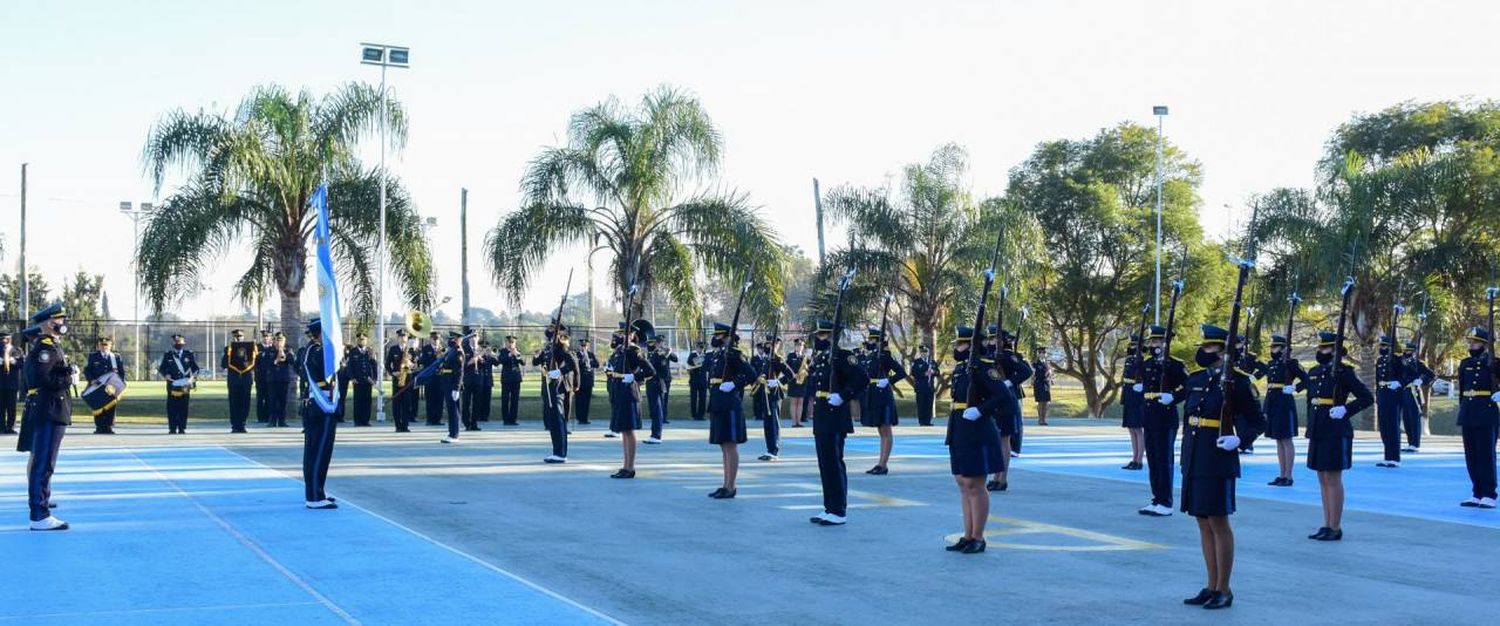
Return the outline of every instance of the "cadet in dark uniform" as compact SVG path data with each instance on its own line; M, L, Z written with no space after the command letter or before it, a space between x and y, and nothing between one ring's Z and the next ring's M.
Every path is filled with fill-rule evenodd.
M11 333L0 333L0 434L16 434L17 399L21 386L21 376L25 354L12 344Z
M953 356L955 363L951 376L949 390L952 401L945 440L949 450L951 470L958 487L964 520L964 533L961 539L945 549L968 554L983 552L986 546L984 531L989 516L990 498L985 479L991 474L1003 472L1009 461L1001 447L1002 435L996 421L1007 395L1003 373L992 364L977 359L978 368L971 380L968 359L974 335L973 327L958 326L955 331Z
M1047 425L1048 410L1051 399L1051 392L1054 381L1054 374L1052 366L1046 359L1046 349L1039 347L1035 349L1034 359L1031 365L1034 374L1032 379L1033 399L1037 406L1038 420L1038 425L1043 426Z
M1164 352L1166 344L1166 327L1152 325L1149 331L1139 383L1143 385L1144 441L1152 499L1150 504L1138 510L1141 515L1161 517L1172 515L1173 470L1175 447L1179 424L1176 406L1185 400L1183 389L1188 374L1183 362Z
M688 374L688 380L690 404L690 414L693 420L698 421L704 420L707 412L708 379L707 373L703 368L705 357L704 343L698 342L694 350L689 353L685 368Z
M600 365L597 355L592 349L591 341L584 339L579 342L579 347L575 356L579 365L579 387L573 398L574 411L573 415L577 423L582 425L591 423L590 413L595 383L595 372Z
M474 413L476 422L486 422L490 419L493 398L494 376L494 367L500 363L493 349L487 340L480 340L479 345L479 353L477 357L477 388L474 393L473 398Z
M1029 364L1017 351L1017 337L1007 330L1001 330L999 340L1000 357L996 361L1001 367L1006 381L1010 383L1007 387L1011 390L1017 401L1013 408L1013 425L1003 446L1009 457L1019 457L1021 451L1024 422L1019 400L1024 397L1024 383L1032 378L1033 371Z
M408 338L405 329L398 329L394 343L385 348L384 362L385 372L391 379L392 385L391 408L395 428L395 432L409 432L409 426L415 415L407 412L408 402L416 391L410 387L415 372L412 371L413 363L410 351L407 346Z
M455 331L449 331L448 343L442 356L436 378L441 379L441 392L447 415L448 434L439 441L446 444L458 443L460 428L464 420L460 403L463 392L461 387L463 380L464 371L469 366L465 357L466 348L460 344L465 334Z
M1251 377L1252 381L1261 379L1265 377L1267 370L1266 364L1258 360L1258 355L1250 352L1247 337L1242 334L1237 336L1237 343L1240 348L1241 357L1237 368ZM1249 454L1254 454L1253 445L1244 448L1240 453Z
M715 322L710 344L714 351L709 357L706 366L709 370L711 390L709 396L709 443L720 446L724 473L723 486L707 495L715 499L734 498L737 493L736 483L739 462L738 445L748 441L746 421L743 411L743 390L756 380L756 373L735 343L740 338L729 325Z
M792 428L798 428L803 427L808 396L805 379L807 375L808 357L803 339L799 338L794 341L792 351L788 353L785 360L788 367L793 373L787 388L792 414Z
M32 453L27 467L30 529L34 531L66 530L70 525L51 515L51 482L61 444L71 420L70 392L76 375L63 350L60 337L68 332L67 317L63 306L59 303L41 309L31 316L30 321L40 338L32 345L23 365L28 395L18 451Z
M425 398L425 410L426 424L432 426L442 425L442 418L444 403L443 385L444 381L441 376L432 376L427 379L422 391ZM429 341L420 347L417 359L417 368L419 372L439 360L440 334L436 331L432 331L429 337Z
M1469 356L1461 361L1458 371L1460 398L1457 423L1461 430L1465 461L1472 488L1472 496L1460 504L1464 507L1495 509L1497 492L1496 443L1500 412L1497 408L1500 397L1495 385L1500 369L1500 361L1489 353L1490 330L1482 327L1472 327L1467 336Z
M671 363L679 361L677 356L661 344L659 337L653 335L647 339L647 356L655 374L647 383L647 403L651 418L651 436L643 441L647 444L661 444L663 435L663 425L669 422L667 413L668 407L668 395L672 379Z
M540 394L542 402L544 427L549 431L553 452L544 458L544 462L554 464L566 462L568 429L567 414L570 394L575 385L578 368L574 354L568 347L568 327L559 325L560 334L554 347L552 327L546 331L546 343L541 351L534 357L533 365L547 368Z
M1270 349L1271 359L1267 365L1267 394L1264 400L1264 411L1267 422L1267 437L1276 442L1279 471L1278 476L1267 484L1271 486L1293 486L1292 473L1295 460L1295 439L1299 431L1298 414L1294 394L1306 389L1307 373L1292 355L1287 336L1272 334Z
M296 357L286 345L286 336L279 331L274 334L273 347L260 357L270 363L268 374L269 394L268 405L268 427L286 427L287 401L293 383L300 377L296 365Z
M620 435L622 441L623 463L622 468L610 477L618 479L631 479L635 477L635 461L637 449L636 431L642 427L639 407L641 386L648 384L656 374L646 354L636 342L641 338L651 336L651 327L639 319L627 330L616 333L615 348L609 359L606 376L611 386L611 417L609 430Z
M352 424L357 427L367 427L371 425L371 416L373 408L372 398L374 386L379 379L376 362L369 348L367 335L362 332L356 335L357 344L346 352L346 377L352 386Z
M1185 422L1181 452L1183 483L1180 509L1197 520L1207 577L1206 584L1195 597L1185 599L1183 604L1201 606L1206 609L1230 608L1234 598L1230 585L1235 553L1234 535L1228 517L1236 511L1235 485L1240 473L1239 451L1253 443L1266 426L1251 379L1235 368L1226 368L1222 352L1229 333L1223 328L1206 324L1202 328L1203 339L1195 356L1195 363L1200 369L1188 377L1186 385ZM1225 407L1224 380L1225 375L1231 376L1229 406Z
M918 347L917 355L912 361L909 369L909 373L915 394L916 406L916 416L920 426L932 426L935 407L935 392L937 378L939 374L936 364L931 357L928 346L923 345Z
M1143 402L1144 385L1135 380L1139 373L1140 359L1140 336L1132 333L1127 350L1127 354L1122 367L1120 394L1122 411L1122 426L1129 431L1133 459L1121 469L1132 470L1143 469L1142 459L1144 452L1144 425Z
M1343 471L1351 468L1353 428L1349 419L1374 403L1369 390L1357 376L1352 366L1341 366L1336 381L1333 370L1335 359L1343 359L1345 349L1340 345L1335 356L1336 333L1321 332L1317 356L1318 364L1308 372L1308 439L1307 466L1318 473L1324 516L1324 526L1308 538L1323 541L1339 541L1342 537L1341 521L1344 503Z
M503 425L517 425L520 386L523 378L522 373L523 357L516 347L516 337L508 334L505 338L505 346L497 356L501 370L501 412Z
M232 433L244 433L251 405L258 348L254 343L244 341L244 334L242 330L236 329L231 332L231 342L224 347L219 367L225 371L227 386L230 423Z
M606 374L605 383L606 394L610 403L611 421L614 421L615 404L618 400L620 374L614 371L612 364L620 358L620 354L627 344L626 339L627 329L625 321L619 321L617 330L611 336L610 347L611 351L610 356L606 358L603 368ZM602 435L606 438L613 438L618 436L618 432L612 426ZM643 351L641 357L646 358Z
M182 335L172 335L173 348L163 354L157 371L167 383L168 394L167 403L167 415L170 434L185 434L188 417L190 397L196 383L194 378L200 369L196 362L193 352L185 348L185 340Z
M812 399L812 421L822 489L824 512L809 519L812 523L827 526L841 525L847 523L847 475L844 460L844 445L847 435L853 432L853 422L846 400L860 397L870 381L852 352L837 346L832 335L833 323L827 320L817 320L813 354L810 358L807 391Z
M1406 342L1402 358L1409 377L1407 388L1402 395L1402 427L1406 434L1407 445L1401 451L1407 453L1418 453L1420 445L1420 439L1424 428L1423 421L1424 417L1420 400L1423 389L1437 379L1435 373L1415 355L1417 344L1414 339Z
M780 412L783 390L792 373L776 350L780 342L773 336L758 346L758 353L751 358L750 365L756 376L751 400L754 414L762 423L766 452L757 458L762 461L774 461L779 459L780 447Z
M127 379L121 357L111 351L112 341L109 337L100 337L97 343L97 350L89 355L84 370L84 378L90 382L95 381L110 374L116 374L122 381ZM115 419L116 406L112 404L94 413L95 434L114 434L113 427Z
M1394 338L1383 334L1379 340L1379 355L1376 360L1376 421L1383 445L1383 459L1375 466L1386 468L1398 468L1401 460L1401 412L1403 404L1403 396L1410 397L1407 387L1414 375L1406 370L1406 362L1394 351Z
M989 352L981 357L981 361L993 365L1001 373L1004 390L995 419L1002 436L1001 447L1007 459L1018 457L1022 424L1019 394L1025 381L1033 375L1026 361L1009 348L1014 336L991 325L988 334L998 342L990 348ZM985 484L988 491L1008 491L1008 469L1010 464L1008 460L1006 467L993 475L992 479Z
M271 364L265 360L264 356L273 345L272 334L269 330L260 330L260 341L256 348L259 354L253 369L254 403L257 422L263 424L268 422L269 414L270 390L270 378Z
M871 326L867 329L865 347L866 351L865 366L868 375L873 384L867 388L861 410L860 421L863 426L877 428L880 439L878 463L865 473L882 476L888 473L888 465L893 445L893 427L899 423L895 402L893 385L906 377L907 373L901 362L892 355L880 328Z
M338 420L337 411L327 413L313 398L309 397L302 400L301 416L304 428L303 476L305 488L305 506L309 509L337 509L336 501L325 494L325 486L334 446ZM310 393L316 393L327 399L334 390L328 379L337 377L326 370L320 318L314 318L308 322L306 334L310 342L305 349L303 368L300 374Z

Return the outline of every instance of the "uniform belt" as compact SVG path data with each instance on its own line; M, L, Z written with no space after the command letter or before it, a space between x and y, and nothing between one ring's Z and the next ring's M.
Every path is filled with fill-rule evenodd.
M29 397L37 395L37 390L35 389L29 389L26 395Z
M1333 406L1335 403L1333 398L1314 397L1310 399L1311 403L1316 406Z
M1155 399L1160 397L1161 393L1159 392L1145 392L1142 396L1146 399Z
M608 378L614 379L618 379L623 378L624 374L619 373L611 371L606 373Z
M952 402L952 407L951 405L952 410L963 410L969 407L966 402Z
M1221 426L1221 420L1209 418L1200 418L1195 416L1189 419L1189 425L1202 428L1216 428Z
M453 369L449 368L442 368L439 370L439 374L449 374L453 372Z
M1267 385L1267 389L1280 389L1286 386L1286 384L1280 383L1271 383Z
M1134 379L1128 378L1123 378L1121 379L1122 383L1128 383L1132 384L1136 382Z
M724 379L718 378L712 378L709 380L710 384L715 384L722 383Z
M825 398L823 399L829 398L830 394L826 391L816 391L816 397L821 398Z
M1461 393L1465 397L1478 397L1489 396L1493 393L1489 390L1466 390Z

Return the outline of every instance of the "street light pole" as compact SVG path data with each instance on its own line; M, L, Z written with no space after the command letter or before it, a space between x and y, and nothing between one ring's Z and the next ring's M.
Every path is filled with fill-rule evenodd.
M134 253L132 263L134 267L133 316L134 336L133 349L134 353L133 364L133 375L136 380L141 380L141 319L139 307L139 269L138 265L140 244L139 235L139 223L142 218L150 215L155 211L152 203L141 202L138 207L129 201L121 201L119 205L120 211L132 220L133 228Z
M383 377L386 346L384 286L386 279L387 234L386 223L387 188L386 181L386 162L388 107L388 100L386 88L387 67L409 68L409 48L381 44L361 43L361 63L381 66L380 92L380 114L379 233L377 255L376 310L376 342L379 347L375 352L376 368ZM376 385L377 398L376 403L377 422L385 422L385 384Z
M1161 271L1162 255L1163 159L1163 121L1168 112L1168 107L1164 105L1153 106L1153 112L1158 118L1158 126L1156 160L1156 225L1155 248L1154 310L1155 324L1160 326L1161 320Z
M18 309L22 312L20 316L23 326L30 318L29 304L29 290L28 273L26 265L26 231L27 170L28 164L24 162L21 166L20 221L20 256L19 260L20 266L18 271L21 290L21 296Z
M461 188L460 214L461 264L461 324L466 325L471 324L470 313L470 295L468 275L467 242L467 198L468 192L466 188Z

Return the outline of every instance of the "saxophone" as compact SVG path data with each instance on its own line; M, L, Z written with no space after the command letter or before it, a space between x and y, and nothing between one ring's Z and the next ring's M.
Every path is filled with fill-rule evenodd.
M407 386L412 365L411 356L411 351L404 348L400 350L402 357L399 366L397 376L397 388L403 388Z
M811 358L804 353L799 361L798 367L798 371L794 373L794 379L798 385L804 385L809 372L807 365Z

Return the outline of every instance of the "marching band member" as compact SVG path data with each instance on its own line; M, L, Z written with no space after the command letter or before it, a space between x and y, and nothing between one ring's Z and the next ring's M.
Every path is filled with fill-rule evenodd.
M185 434L188 417L190 397L196 383L194 379L200 369L196 362L194 353L186 348L185 339L181 334L172 335L173 347L163 354L157 371L167 383L168 394L167 403L167 416L170 434Z

